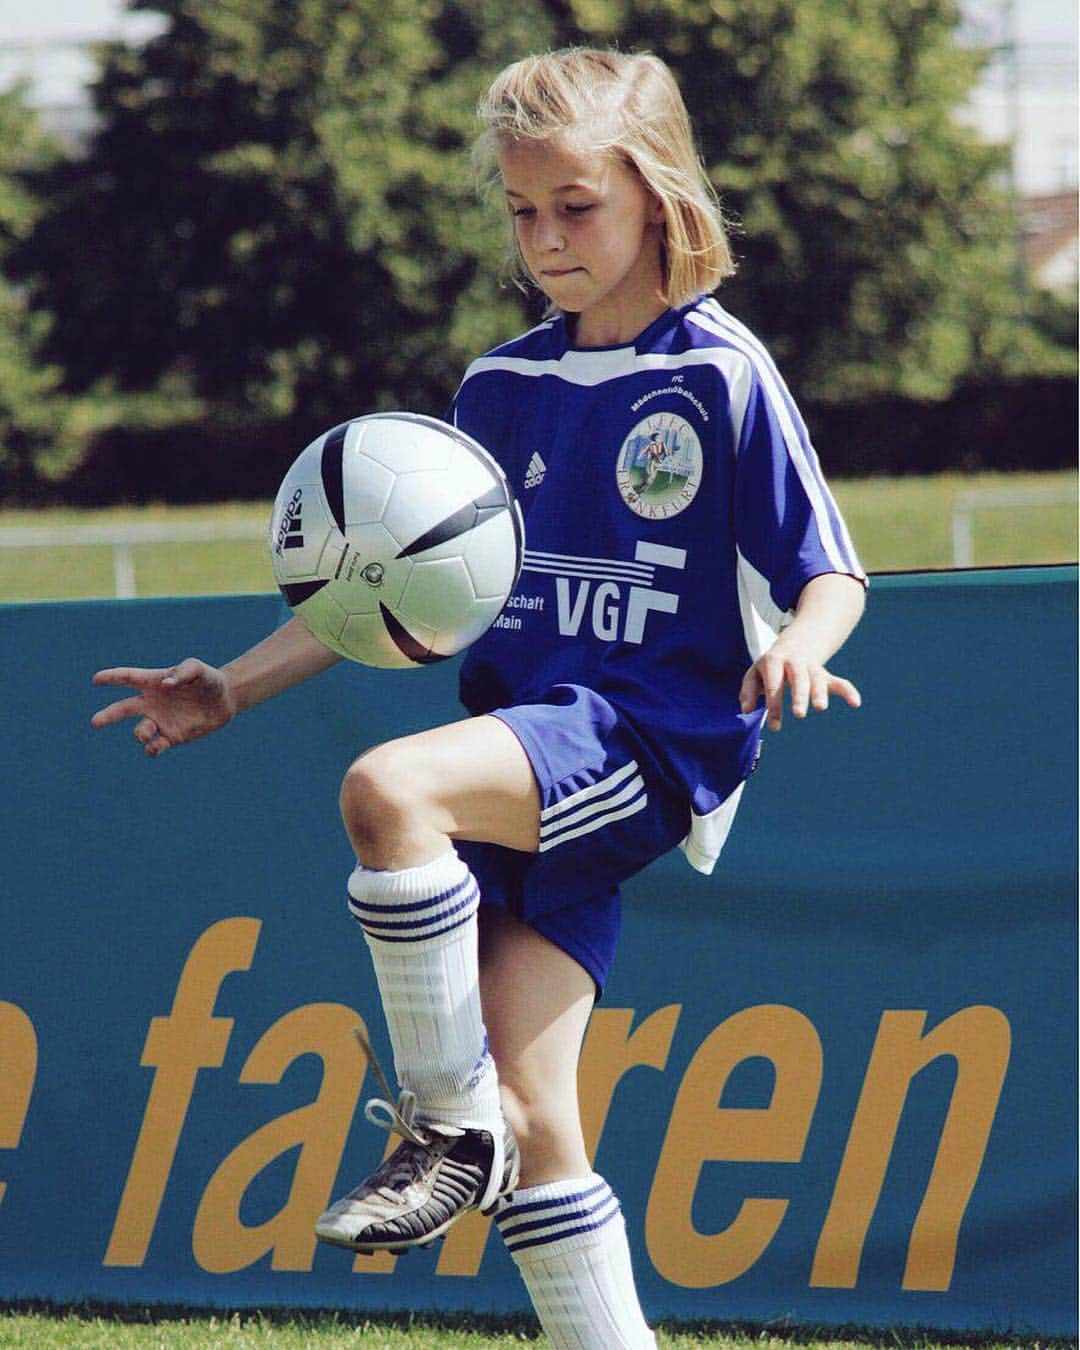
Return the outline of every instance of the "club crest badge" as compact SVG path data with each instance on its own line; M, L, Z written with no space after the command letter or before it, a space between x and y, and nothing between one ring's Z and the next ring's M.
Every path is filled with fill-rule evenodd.
M638 423L623 442L616 461L616 480L620 495L632 512L645 519L667 519L680 513L692 502L700 486L703 464L701 443L696 432L689 422L673 413L659 411Z

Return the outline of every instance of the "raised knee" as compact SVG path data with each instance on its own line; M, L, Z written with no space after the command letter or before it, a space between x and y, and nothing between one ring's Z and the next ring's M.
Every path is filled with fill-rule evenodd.
M400 770L391 742L368 751L350 766L342 782L339 801L343 821L359 857L364 861L390 839L400 834L417 810L416 794L410 787L408 775ZM370 865L385 865L372 857Z

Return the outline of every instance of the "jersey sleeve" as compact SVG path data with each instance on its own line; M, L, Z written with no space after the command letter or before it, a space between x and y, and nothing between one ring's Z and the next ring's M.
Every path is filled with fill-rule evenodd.
M456 391L448 407L443 416L443 420L452 426L459 426L461 422L461 410L463 382ZM461 430L467 430L463 425Z
M482 409L476 397L476 381L472 379L473 368L471 364L464 373L445 414L444 420L471 435L477 434L473 428Z
M516 397L510 380L496 372L482 371L475 373L470 366L454 396L444 420L459 428L483 446L498 462L512 483L519 481L516 428L520 420L520 399Z
M776 371L758 369L753 378L737 444L734 512L736 544L740 556L767 585L770 598L781 614L793 610L802 588L815 576L832 572L852 575L865 584L866 578L838 508L828 488L802 419Z
M450 404L444 419L471 436L499 460L505 471L505 433L500 415L498 390L492 388L491 377L471 377L471 367L466 373Z

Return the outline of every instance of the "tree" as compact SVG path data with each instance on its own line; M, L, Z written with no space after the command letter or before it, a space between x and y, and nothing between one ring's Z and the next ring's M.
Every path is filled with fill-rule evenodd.
M31 234L41 206L20 180L25 170L51 162L60 153L27 103L25 85L18 84L0 93L0 482L6 495L26 494L40 475L57 476L80 454L88 431L83 410L60 393L63 371L42 357L53 321L49 313L29 308L25 292L10 281L2 269L12 250Z
M167 379L210 405L217 420L260 423L282 419L311 435L336 420L392 403L440 412L467 358L514 326L517 308L477 259L502 245L498 225L478 204L464 161L472 107L486 73L524 41L524 23L509 20L494 28L454 4L406 0L253 0L140 0L136 7L166 15L166 30L139 48L115 43L105 48L94 98L100 122L84 161L61 163L37 179L50 207L20 261L38 304L66 315L47 348L66 368L72 389L87 390L110 380L119 391L152 390Z
M706 165L738 227L739 270L720 297L766 339L802 402L838 403L889 397L941 400L963 383L1031 369L1063 369L1072 359L1025 319L1015 276L1015 216L999 180L1003 157L954 117L977 75L980 56L955 45L956 0L519 0L512 6L476 0L136 0L134 7L165 16L165 32L141 46L106 45L94 94L99 121L85 157L46 164L24 180L45 211L6 264L28 290L34 319L52 313L63 321L35 332L36 349L73 394L110 399L113 419L199 424L175 459L228 455L239 492L262 493L274 487L284 459L308 436L342 418L389 405L440 413L469 357L519 329L528 307L495 277L505 240L498 210L478 202L466 164L477 96L504 62L545 47L581 41L655 50L673 65L695 120Z

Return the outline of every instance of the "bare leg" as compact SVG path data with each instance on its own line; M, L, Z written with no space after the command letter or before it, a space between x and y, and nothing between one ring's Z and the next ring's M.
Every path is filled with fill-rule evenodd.
M590 1169L582 1135L577 1088L577 1068L582 1042L596 994L593 980L577 962L533 929L503 910L485 909L481 926L480 969L481 999L492 1052L499 1072L504 1112L516 1134L522 1154L521 1186L529 1186L560 1178L588 1176Z
M518 1137L523 1155L520 1185L501 1201L496 1222L526 1285L538 1317L555 1350L653 1350L656 1344L638 1303L624 1221L617 1199L604 1179L592 1171L583 1143L577 1095L577 1071L580 1048L594 999L594 983L584 968L544 937L503 911L485 910L481 944L481 990L489 1035L501 1082L503 1110Z

